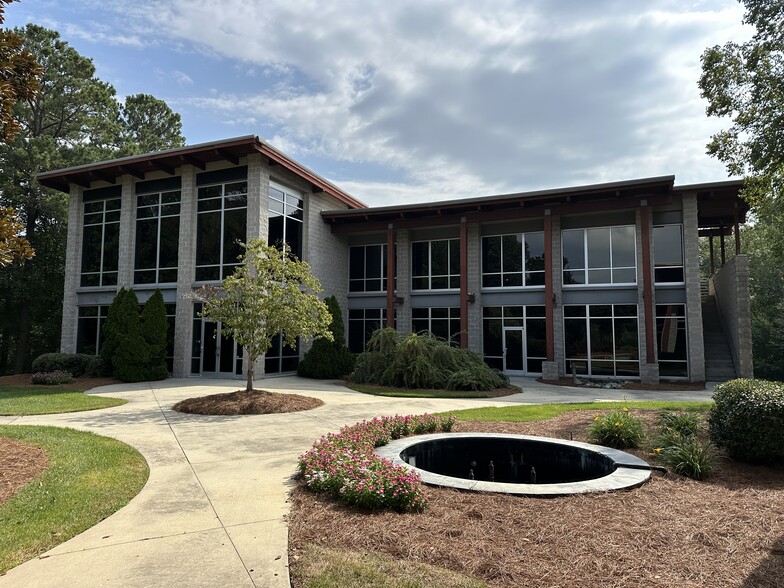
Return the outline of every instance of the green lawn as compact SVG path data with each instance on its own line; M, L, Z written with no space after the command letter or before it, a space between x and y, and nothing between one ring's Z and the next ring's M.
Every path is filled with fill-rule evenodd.
M25 486L0 507L0 576L9 569L46 551L94 525L128 503L141 489L147 481L149 471L146 461L135 449L114 439L69 429L51 427L6 425L0 427L0 437L6 437L43 448L49 455L49 465L34 481Z
M370 586L377 588L429 588L435 586L441 588L486 588L486 583L431 565L403 560L384 555L361 553L322 547L310 543L305 548L303 555L292 568L292 577L306 588L364 588Z
M544 420L557 416L566 412L582 410L607 410L620 409L624 407L649 410L693 411L704 412L709 410L713 403L712 401L691 401L687 402L669 401L621 401L613 402L573 403L532 405L515 405L504 407L489 407L445 412L441 415L453 415L456 419L464 421L521 422Z
M60 413L83 411L111 407L125 404L127 400L84 394L84 390L74 389L70 390L54 389L42 386L0 386L0 415L30 415Z
M387 387L372 385L351 383L347 383L346 386L351 389L360 392L373 395L389 397L418 398L491 398L518 393L522 390L516 387L487 391L454 390L432 389L414 389Z

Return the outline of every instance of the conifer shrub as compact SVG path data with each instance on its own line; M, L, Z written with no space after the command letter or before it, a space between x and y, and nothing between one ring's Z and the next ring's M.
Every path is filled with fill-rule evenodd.
M329 296L324 301L332 317L330 328L334 341L329 341L322 338L316 339L299 364L297 372L299 376L320 379L333 379L348 375L353 371L356 357L345 345L344 328L340 306L334 296Z
M122 381L129 382L143 381L147 379L147 367L150 360L150 349L142 333L141 326L141 321L138 308L138 300L135 293L131 290L127 290L116 309L115 316L117 331L115 335L116 346L112 357L113 375ZM110 308L109 320L113 314Z
M369 341L367 350L358 357L352 378L353 382L414 389L490 390L508 386L508 380L504 375L486 365L478 353L450 346L448 342L426 333L417 333L401 336L393 328L384 328L374 332Z
M153 294L144 305L140 317L141 334L149 348L149 359L146 369L146 375L145 380L158 380L168 378L168 368L166 364L166 354L168 323L165 306L162 294L158 288Z
M108 310L108 315L102 329L102 341L100 351L100 355L103 361L103 366L105 375L113 375L115 370L114 363L114 356L118 347L118 337L122 331L122 327L119 323L121 314L119 310L125 297L129 291L123 287L116 294Z
M714 404L708 416L710 437L715 444L724 447L730 456L738 460L756 463L772 463L784 460L784 383L750 379L735 379L716 386L713 398Z

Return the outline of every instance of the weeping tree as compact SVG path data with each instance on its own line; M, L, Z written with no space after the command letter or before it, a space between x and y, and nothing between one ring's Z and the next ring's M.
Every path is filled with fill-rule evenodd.
M223 332L233 337L244 349L248 357L246 392L253 389L255 361L270 349L274 337L280 334L283 344L294 349L298 338L305 339L320 337L332 341L333 336L330 330L331 317L326 305L316 295L322 291L318 280L312 275L308 264L293 257L287 245L283 245L283 250L267 245L260 239L253 239L242 245L245 251L240 258L241 264L232 275L224 279L220 287L204 286L195 294L204 304L201 316L221 322Z

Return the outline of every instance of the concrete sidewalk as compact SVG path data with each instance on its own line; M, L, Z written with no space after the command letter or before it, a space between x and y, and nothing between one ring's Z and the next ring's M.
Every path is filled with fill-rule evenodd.
M661 392L578 389L544 385L529 379L515 379L525 393L493 400L398 399L369 396L348 390L340 383L281 376L256 383L261 388L322 398L326 405L310 411L285 414L231 417L186 415L172 411L170 407L181 399L242 388L243 383L235 380L174 379L152 383L112 385L93 390L89 393L128 398L127 405L97 411L25 417L0 417L0 424L50 425L77 428L120 439L138 449L148 461L151 475L145 487L127 506L94 527L0 577L0 588L82 586L150 587L155 586L222 586L289 587L286 516L289 508L287 499L298 456L323 434L373 416L430 412L474 407L529 403L589 401L597 399L671 400L710 399L711 392Z

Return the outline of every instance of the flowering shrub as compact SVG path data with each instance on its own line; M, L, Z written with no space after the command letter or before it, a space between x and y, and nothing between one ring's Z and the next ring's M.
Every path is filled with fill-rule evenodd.
M613 448L622 449L638 447L644 435L643 427L640 420L630 415L625 406L623 410L617 410L600 416L596 416L589 430L589 438L596 443Z
M34 384L49 385L54 385L72 383L74 380L73 376L68 372L57 370L58 371L44 372L38 372L33 374L30 381Z
M423 510L427 503L419 478L416 474L375 455L375 448L407 435L450 431L455 421L454 417L442 418L426 414L375 418L342 428L338 434L329 433L315 443L311 449L299 458L299 468L306 486L313 491L329 493L343 503L368 509L389 509L401 512Z

